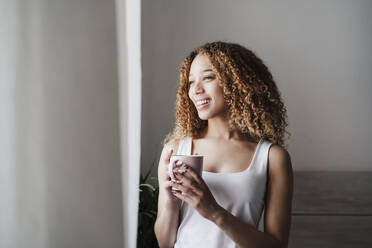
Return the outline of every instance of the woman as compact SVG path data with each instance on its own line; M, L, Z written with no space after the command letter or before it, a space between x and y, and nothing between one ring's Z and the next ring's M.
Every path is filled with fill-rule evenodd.
M212 42L195 49L183 61L180 73L180 80L176 104L176 128L166 137L158 168L159 191L158 214L154 228L160 247L206 247L210 248L215 247L287 247L288 243L291 217L291 207L293 187L293 174L289 153L283 148L286 129L286 110L281 100L280 94L269 70L253 52L238 44L222 42ZM200 154L204 156L202 177L188 166L187 171L193 179L186 178L183 173L176 173L176 181L171 181L167 169L172 154L177 150L189 154ZM264 208L264 232L256 229ZM173 187L187 195L170 189Z

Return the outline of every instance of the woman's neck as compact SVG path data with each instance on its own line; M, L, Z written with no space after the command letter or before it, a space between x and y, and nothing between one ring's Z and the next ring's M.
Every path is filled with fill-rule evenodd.
M209 139L217 139L227 141L244 141L257 142L257 140L247 133L243 133L236 129L237 130L229 130L228 127L227 127L223 129L217 129L212 125L208 122L208 126L206 126L199 136L200 138Z

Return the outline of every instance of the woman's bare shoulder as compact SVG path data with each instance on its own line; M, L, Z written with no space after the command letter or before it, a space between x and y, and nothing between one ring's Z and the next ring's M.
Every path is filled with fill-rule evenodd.
M162 154L166 151L170 151L168 150L173 149L173 154L175 154L178 148L179 141L182 139L179 138L173 138L175 139L171 139L165 143L163 147L163 151Z
M292 168L290 155L288 151L284 148L278 145L274 144L270 146L268 157L269 174L273 175L288 174L292 174Z

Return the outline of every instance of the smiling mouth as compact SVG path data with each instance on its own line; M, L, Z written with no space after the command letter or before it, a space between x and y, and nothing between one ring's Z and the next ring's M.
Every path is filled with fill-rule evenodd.
M198 110L202 109L209 105L211 100L209 99L201 101L200 102L199 100L196 106Z

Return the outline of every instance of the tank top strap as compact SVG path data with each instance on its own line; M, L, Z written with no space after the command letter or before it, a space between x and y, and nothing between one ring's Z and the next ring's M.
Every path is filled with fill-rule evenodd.
M190 137L185 137L181 139L178 146L177 155L191 155L192 142L192 138Z
M254 160L252 164L253 168L250 169L258 172L266 174L267 170L268 155L269 149L272 144L272 143L267 140L263 139L262 139L259 144L259 148L258 146L257 149L254 159Z

